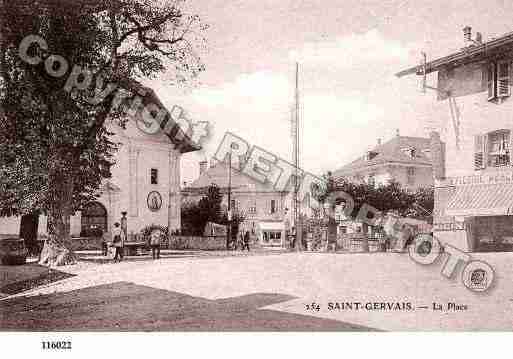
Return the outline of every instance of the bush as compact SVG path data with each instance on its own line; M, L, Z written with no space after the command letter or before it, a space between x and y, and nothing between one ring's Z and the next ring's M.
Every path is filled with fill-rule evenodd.
M143 238L143 240L149 243L150 238L151 234L154 230L158 230L162 232L163 234L161 237L161 245L164 246L168 243L169 236L168 235L168 227L166 226L152 224L145 227L140 231L141 235Z

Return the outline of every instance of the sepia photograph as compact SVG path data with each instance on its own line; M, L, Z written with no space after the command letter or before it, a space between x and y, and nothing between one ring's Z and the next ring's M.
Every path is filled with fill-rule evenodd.
M320 333L334 347L358 332L365 344L383 338L381 332L412 334L421 341L436 333L511 332L513 328L513 27L513 3L502 0L323 0L0 0L0 343L27 333L39 352L76 352L74 336L101 333L116 335L111 343L128 343L135 334L150 341L165 333L156 347L181 334L245 334L309 335Z

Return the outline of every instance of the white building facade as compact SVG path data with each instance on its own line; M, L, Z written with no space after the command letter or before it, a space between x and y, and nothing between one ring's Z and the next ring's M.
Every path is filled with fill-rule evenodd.
M511 153L513 146L513 101L511 97L513 49L513 35L509 34L487 42L471 41L470 29L467 27L466 47L456 53L427 63L425 69L413 68L400 72L398 76L416 73L438 72L437 92L438 98L434 106L442 115L443 131L432 132L432 146L435 181L434 235L442 241L467 252L513 251L513 164ZM440 146L440 140L445 141L445 146Z
M192 143L187 136L182 136L180 141L173 140L161 130L152 135L140 129L142 121L137 121L135 116L128 121L124 129L114 124L109 130L113 133L111 141L121 144L115 156L115 163L111 168L112 177L102 183L97 201L86 204L82 210L75 213L70 219L71 237L84 237L93 236L99 232L110 232L115 222L120 222L125 213L128 236L137 234L145 227L153 224L167 227L173 231L181 228L180 158L183 153L198 150L199 146ZM0 218L0 235L19 235L20 217L9 218ZM47 218L41 215L38 230L42 237L47 234Z

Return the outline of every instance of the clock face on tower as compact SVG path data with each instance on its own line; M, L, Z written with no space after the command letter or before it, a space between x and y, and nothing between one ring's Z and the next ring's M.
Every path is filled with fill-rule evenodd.
M162 207L162 197L160 193L156 191L153 191L148 194L147 201L148 208L153 212L159 211Z

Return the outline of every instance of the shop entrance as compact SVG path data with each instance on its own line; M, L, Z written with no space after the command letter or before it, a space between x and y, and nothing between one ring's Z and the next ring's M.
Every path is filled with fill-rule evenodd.
M509 252L513 251L513 216L484 216L482 217L474 217L472 220L472 224L470 233L474 247L474 251L479 252Z

